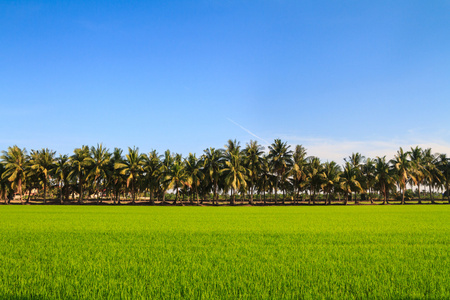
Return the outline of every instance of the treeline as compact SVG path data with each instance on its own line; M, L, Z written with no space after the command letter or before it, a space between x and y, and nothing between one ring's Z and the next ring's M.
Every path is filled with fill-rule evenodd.
M265 153L263 147L253 140L243 147L235 140L229 140L223 149L209 148L199 157L191 153L186 157L168 150L161 156L155 151L140 154L138 148L128 148L128 153L124 154L122 149L116 148L111 152L101 144L94 147L83 146L74 150L73 154L56 156L56 152L48 149L26 151L16 146L10 147L0 156L0 198L7 204L16 196L22 203L28 203L37 190L46 204L49 193L60 203L81 203L93 199L98 202L109 200L115 204L130 198L131 202L168 203L168 198L173 198L172 204L228 203L232 205L239 203L257 204L342 203L365 201L387 203L391 201L417 201L421 204L424 197L422 190L428 188L428 200L435 204L434 191L442 191L450 204L449 186L450 182L450 160L446 154L434 154L430 149L412 148L406 153L401 147L393 159L387 161L385 157L366 158L359 153L354 153L345 159L345 164L341 166L335 162L321 162L318 157L308 156L305 148L299 144L294 149L279 139L275 139ZM416 190L407 189L408 185Z

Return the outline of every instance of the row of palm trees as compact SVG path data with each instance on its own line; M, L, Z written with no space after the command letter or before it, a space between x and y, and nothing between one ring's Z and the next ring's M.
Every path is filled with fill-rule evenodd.
M351 198L357 203L366 199L372 203L380 198L385 205L389 199L401 200L404 205L408 186L417 188L418 202L422 203L422 189L428 187L430 199L434 204L433 191L444 190L450 204L449 186L450 182L450 160L446 154L433 154L430 149L413 148L406 153L401 147L391 161L384 157L366 158L359 153L354 153L346 159L343 167L333 161L321 162L318 157L308 156L305 148L299 144L293 149L285 142L275 139L266 152L256 141L250 141L244 148L235 140L229 140L223 149L207 148L200 157L191 153L186 157L168 150L161 156L155 151L140 154L138 148L129 148L125 156L121 149L116 148L111 152L101 144L94 147L83 146L74 150L73 155L56 155L55 151L47 149L27 151L16 146L10 147L0 157L0 198L8 202L15 194L23 204L24 198L28 203L34 190L42 191L43 202L47 203L49 188L56 193L60 202L76 201L81 204L85 199L96 199L98 203L107 198L118 204L125 197L131 197L131 203L144 199L153 204L157 201L167 203L166 194L174 194L173 204L189 202L199 204L206 200L218 205L221 198L233 205L238 201L251 203L290 203L297 204L301 201L314 204L319 200L330 205L332 200L347 204Z

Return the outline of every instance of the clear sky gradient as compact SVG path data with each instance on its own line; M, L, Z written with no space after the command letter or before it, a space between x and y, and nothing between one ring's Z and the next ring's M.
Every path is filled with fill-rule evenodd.
M47 147L64 154L71 154L76 147L101 143L110 148L136 146L144 153L156 148L160 153L167 149L186 155L190 152L200 154L208 147L222 148L228 139L238 139L243 146L252 138L264 145L278 137L292 145L303 144L311 155L319 156L323 160L338 160L358 150L367 156L391 155L401 146L419 145L450 154L450 1L139 1L109 1L0 1L0 80L1 122L0 151L16 144L29 150Z

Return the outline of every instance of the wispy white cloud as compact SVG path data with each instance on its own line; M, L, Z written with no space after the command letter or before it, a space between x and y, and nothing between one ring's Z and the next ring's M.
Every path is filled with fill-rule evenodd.
M271 144L266 140L258 136L249 130L233 120L229 118L227 118L227 120L239 127L245 131L249 134L258 139L261 141L262 141L267 145Z

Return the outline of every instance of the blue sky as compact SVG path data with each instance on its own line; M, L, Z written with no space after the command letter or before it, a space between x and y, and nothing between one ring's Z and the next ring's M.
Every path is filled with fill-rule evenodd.
M0 79L1 123L0 150L16 144L29 150L47 147L68 155L77 147L102 143L109 148L135 146L146 152L156 148L160 153L167 149L186 155L190 152L201 154L206 147L222 148L228 139L238 139L242 145L257 136L261 144L280 138L292 145L303 144L311 155L338 160L357 151L369 156L392 154L401 146L419 145L450 154L450 2L446 1L277 1L128 1L0 1Z

